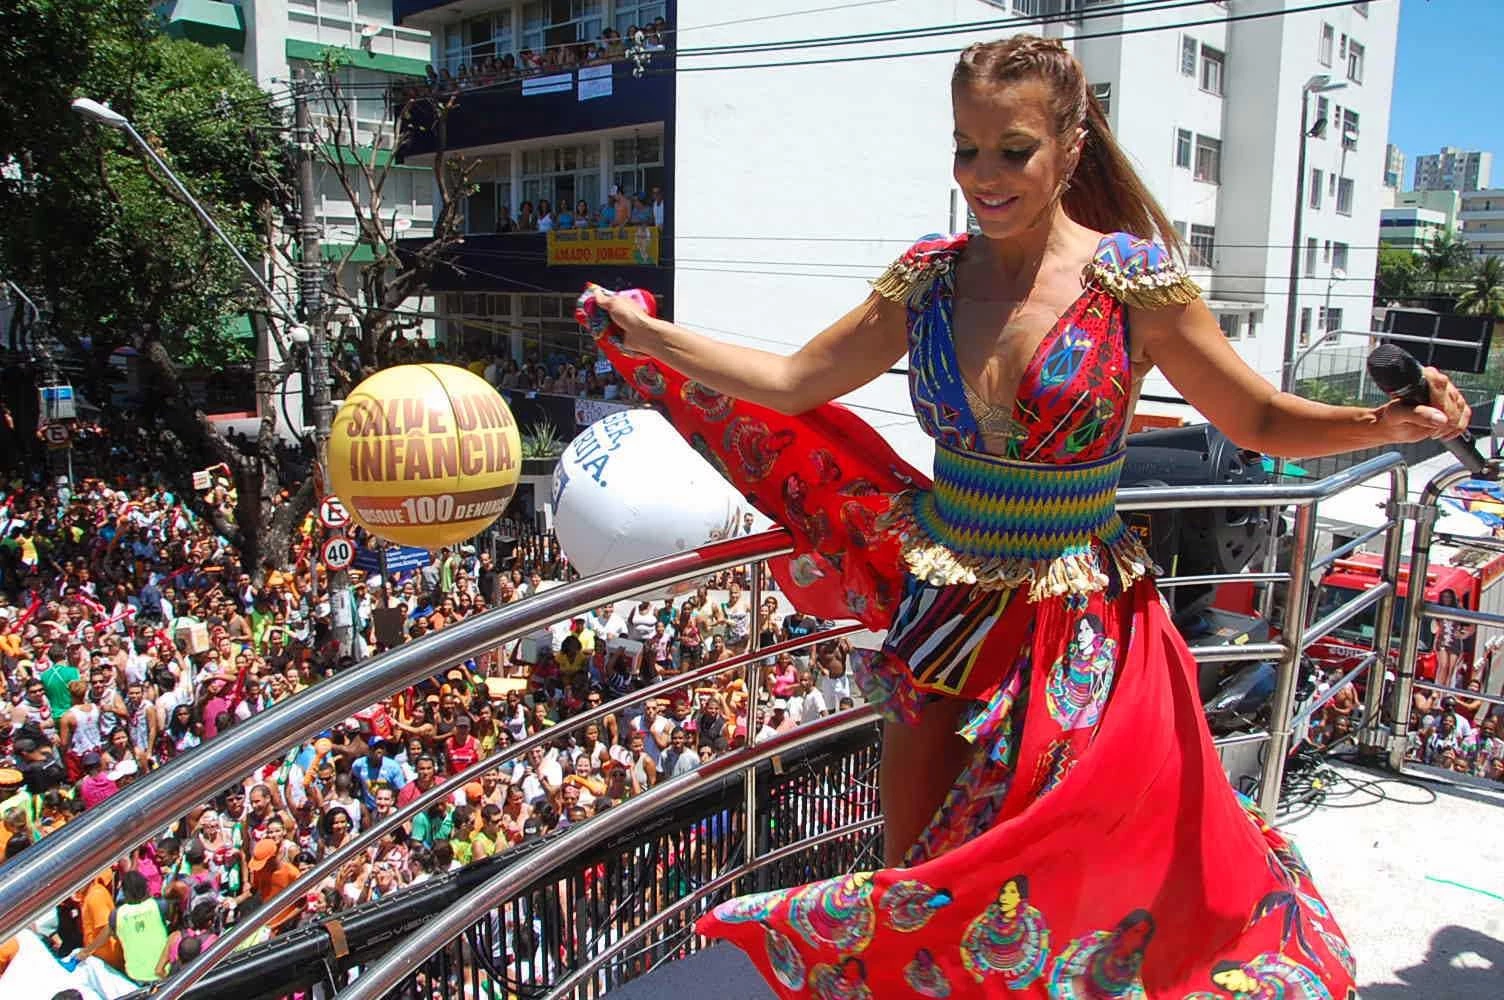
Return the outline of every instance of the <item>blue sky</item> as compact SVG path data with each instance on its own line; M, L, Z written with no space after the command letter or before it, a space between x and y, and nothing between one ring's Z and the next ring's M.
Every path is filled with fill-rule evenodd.
M1504 186L1504 105L1498 97L1504 78L1501 66L1501 43L1504 39L1504 0L1402 0L1389 141L1407 153L1405 188L1412 182L1414 158L1448 145L1495 153L1492 186Z

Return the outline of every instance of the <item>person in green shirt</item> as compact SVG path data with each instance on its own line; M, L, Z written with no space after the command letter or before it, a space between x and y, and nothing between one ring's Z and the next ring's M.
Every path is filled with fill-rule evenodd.
M453 824L451 805L447 799L417 814L411 822L411 836L429 849L439 841L449 839L452 834Z
M45 687L54 722L58 722L72 708L74 703L69 688L70 683L81 679L79 671L69 662L53 662L39 677Z
M482 827L471 836L470 842L473 860L479 860L492 855L507 845L507 839L501 825L502 812L501 807L493 803L489 803L482 808Z
M168 933L162 914L163 902L152 897L145 876L133 869L122 875L121 883L124 902L111 913L109 921L77 956L80 963L103 947L112 935L119 942L125 958L125 973L133 980L142 984L158 981L157 966L167 945Z
M462 865L470 864L473 856L471 837L473 830L473 811L468 805L456 806L450 816L452 823L449 840L455 860Z

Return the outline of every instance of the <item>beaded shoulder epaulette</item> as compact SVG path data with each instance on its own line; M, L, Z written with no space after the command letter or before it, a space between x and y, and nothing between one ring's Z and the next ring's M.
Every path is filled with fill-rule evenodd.
M967 239L966 235L950 236L933 234L919 240L888 266L880 277L873 282L874 291L886 298L912 308L918 308L936 280L950 273Z
M1139 308L1156 308L1192 302L1200 297L1201 290L1178 266L1170 253L1156 243L1124 233L1112 233L1102 240L1096 253L1084 269L1083 282L1095 284L1123 303Z

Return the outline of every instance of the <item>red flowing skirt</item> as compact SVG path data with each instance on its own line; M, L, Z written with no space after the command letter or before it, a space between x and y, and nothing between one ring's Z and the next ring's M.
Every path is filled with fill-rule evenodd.
M976 750L902 868L871 871L727 901L699 921L701 933L730 940L746 951L778 996L815 998L1019 996L1073 1000L1125 997L1221 1000L1353 1000L1353 957L1294 848L1256 816L1231 789L1213 745L1197 694L1195 662L1147 578L1103 592L1029 600L966 588L940 588L923 606L967 615L985 629L972 669L987 672L962 731ZM800 550L772 567L791 602L811 613L885 628L921 584L906 575L896 541L875 527L895 491L929 485L856 416L834 404L791 418L714 393L656 362L625 355L603 341L614 364L752 503L793 532ZM889 717L913 722L925 697L917 660L934 652L923 625L895 638L867 665Z

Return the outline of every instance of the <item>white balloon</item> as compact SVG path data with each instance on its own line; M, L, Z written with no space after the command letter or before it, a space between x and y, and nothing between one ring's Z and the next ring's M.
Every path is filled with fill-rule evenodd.
M575 569L584 576L691 549L744 532L744 514L753 514L752 532L764 531L772 524L686 442L659 412L645 408L614 412L591 425L566 448L557 465L553 483L554 530L561 547Z

